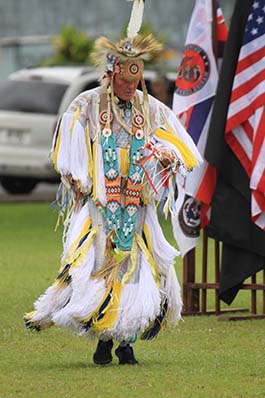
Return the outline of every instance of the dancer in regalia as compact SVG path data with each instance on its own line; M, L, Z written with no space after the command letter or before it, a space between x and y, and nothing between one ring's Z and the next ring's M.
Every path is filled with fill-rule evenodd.
M143 37L138 34L143 10L143 0L135 0L126 38L115 45L103 36L96 41L95 61L102 72L102 83L100 87L81 93L61 117L54 135L53 148L53 160L55 168L61 176L62 184L60 191L67 203L67 215L64 225L64 244L59 273L55 281L35 303L35 310L24 315L26 327L40 331L54 324L76 331L80 335L98 338L98 343L93 359L96 364L106 364L112 361L113 339L119 343L115 351L120 364L137 364L132 345L138 338L149 340L155 337L163 325L174 324L180 319L182 304L180 289L174 267L175 258L178 253L165 239L157 215L158 204L164 213L174 212L176 199L180 185L187 174L202 161L193 142L171 110L147 93L143 77L144 60L162 48L151 35ZM142 91L136 90L140 81Z

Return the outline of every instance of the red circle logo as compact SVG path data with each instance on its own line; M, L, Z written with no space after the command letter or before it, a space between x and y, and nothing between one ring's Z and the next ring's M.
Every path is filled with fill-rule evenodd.
M186 96L194 93L198 91L205 85L209 78L210 72L210 62L207 54L202 48L197 45L191 44L185 46L184 54L181 63L179 70L178 75L176 82L176 93L180 95Z

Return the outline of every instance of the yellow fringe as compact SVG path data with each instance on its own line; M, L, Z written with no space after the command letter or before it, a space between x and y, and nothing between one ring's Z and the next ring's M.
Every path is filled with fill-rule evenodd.
M117 317L122 287L121 283L119 283L116 277L115 279L112 286L113 288L112 293L112 297L109 303L106 308L105 308L101 314L105 314L103 318L99 320L95 319L93 319L93 328L98 334L106 329L111 329L114 325Z
M60 144L61 139L62 127L62 123L61 121L60 126L58 136L52 159L54 166L56 171L58 171L57 165L57 161ZM80 114L81 110L79 108L75 111L70 127L70 137L72 138L73 129L76 122Z
M177 137L171 133L162 129L158 128L155 132L155 135L159 138L168 142L175 146L180 153L183 160L186 168L189 170L198 165L198 162L196 158L186 144L181 140Z
M134 239L133 242L130 255L131 265L130 269L127 271L123 277L121 283L123 287L130 279L134 274L136 270L137 265L137 261L138 249L136 239Z
M55 170L58 171L57 165L57 161L58 155L60 144L61 138L62 126L62 122L60 122L59 133L58 131L58 136L56 144L53 155L52 159Z
M78 119L81 112L80 108L78 108L74 113L74 114L70 127L70 138L72 138L72 135L75 124L77 120Z
M160 275L158 271L157 267L151 254L146 246L144 241L142 237L137 233L135 235L137 243L144 254L149 264L150 264L152 273L156 283L159 288L160 288Z
M117 317L122 287L121 283L117 279L117 275L112 284L107 288L102 300L94 312L84 319L80 320L79 318L79 322L83 324L87 322L92 318L92 325L91 325L96 332L99 333L105 330L113 327L115 323ZM112 296L108 304L99 315L99 310L103 303L105 301L111 290L112 288ZM96 319L101 315L105 315L100 319Z
M86 144L87 148L88 162L88 172L91 179L93 178L93 162L92 151L90 137L89 130L89 126L87 122L86 131Z
M78 239L72 244L67 255L64 260L63 266L65 266L65 264L70 264L72 268L73 267L79 266L79 265L84 259L98 231L98 226L94 226L90 231L88 236L82 245L77 249L78 244L79 242L82 238L88 231L86 232L82 235L80 234Z
M135 236L132 247L130 256L131 262L131 266L130 268L123 277L121 283L123 287L126 284L134 274L136 270L137 265L138 247L141 249L151 267L152 273L154 277L156 283L160 288L160 275L157 268L152 256L152 246L149 229L144 223L143 228L147 242L147 248L143 239L140 235L136 233Z
M50 327L54 324L52 321L41 323L41 320L35 321L33 321L31 320L34 315L35 315L37 311L33 311L31 312L27 312L29 313L24 314L24 321L28 323L27 324L31 323L30 324L30 328L39 328L39 330L42 330Z
M94 142L93 143L93 168L94 172L92 176L93 186L93 192L92 196L94 201L98 200L97 199L97 175L96 171L97 169L97 141L96 141Z
M144 232L147 243L147 246L150 252L152 253L153 251L151 240L150 233L149 229L146 223L144 223L143 226L143 232Z

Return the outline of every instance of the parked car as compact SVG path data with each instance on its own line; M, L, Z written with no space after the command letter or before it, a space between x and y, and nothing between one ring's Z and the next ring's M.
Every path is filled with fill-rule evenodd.
M24 194L30 193L39 182L58 182L58 176L55 172L49 156L53 134L58 118L67 108L73 99L81 92L98 86L99 75L94 69L87 67L43 67L37 68L23 69L10 75L8 80L0 82L0 182L6 191L13 194L19 193ZM158 81L156 71L145 71L145 77L149 93L158 88L152 84ZM174 73L166 76L170 87L166 90L173 92L176 78ZM155 96L160 95L154 92Z

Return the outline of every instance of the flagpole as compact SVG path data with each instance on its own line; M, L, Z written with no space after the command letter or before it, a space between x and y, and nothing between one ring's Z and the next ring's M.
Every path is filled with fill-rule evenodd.
M218 53L217 49L218 50L217 31L217 0L212 0L212 43L213 53L215 57L216 61L217 59Z

